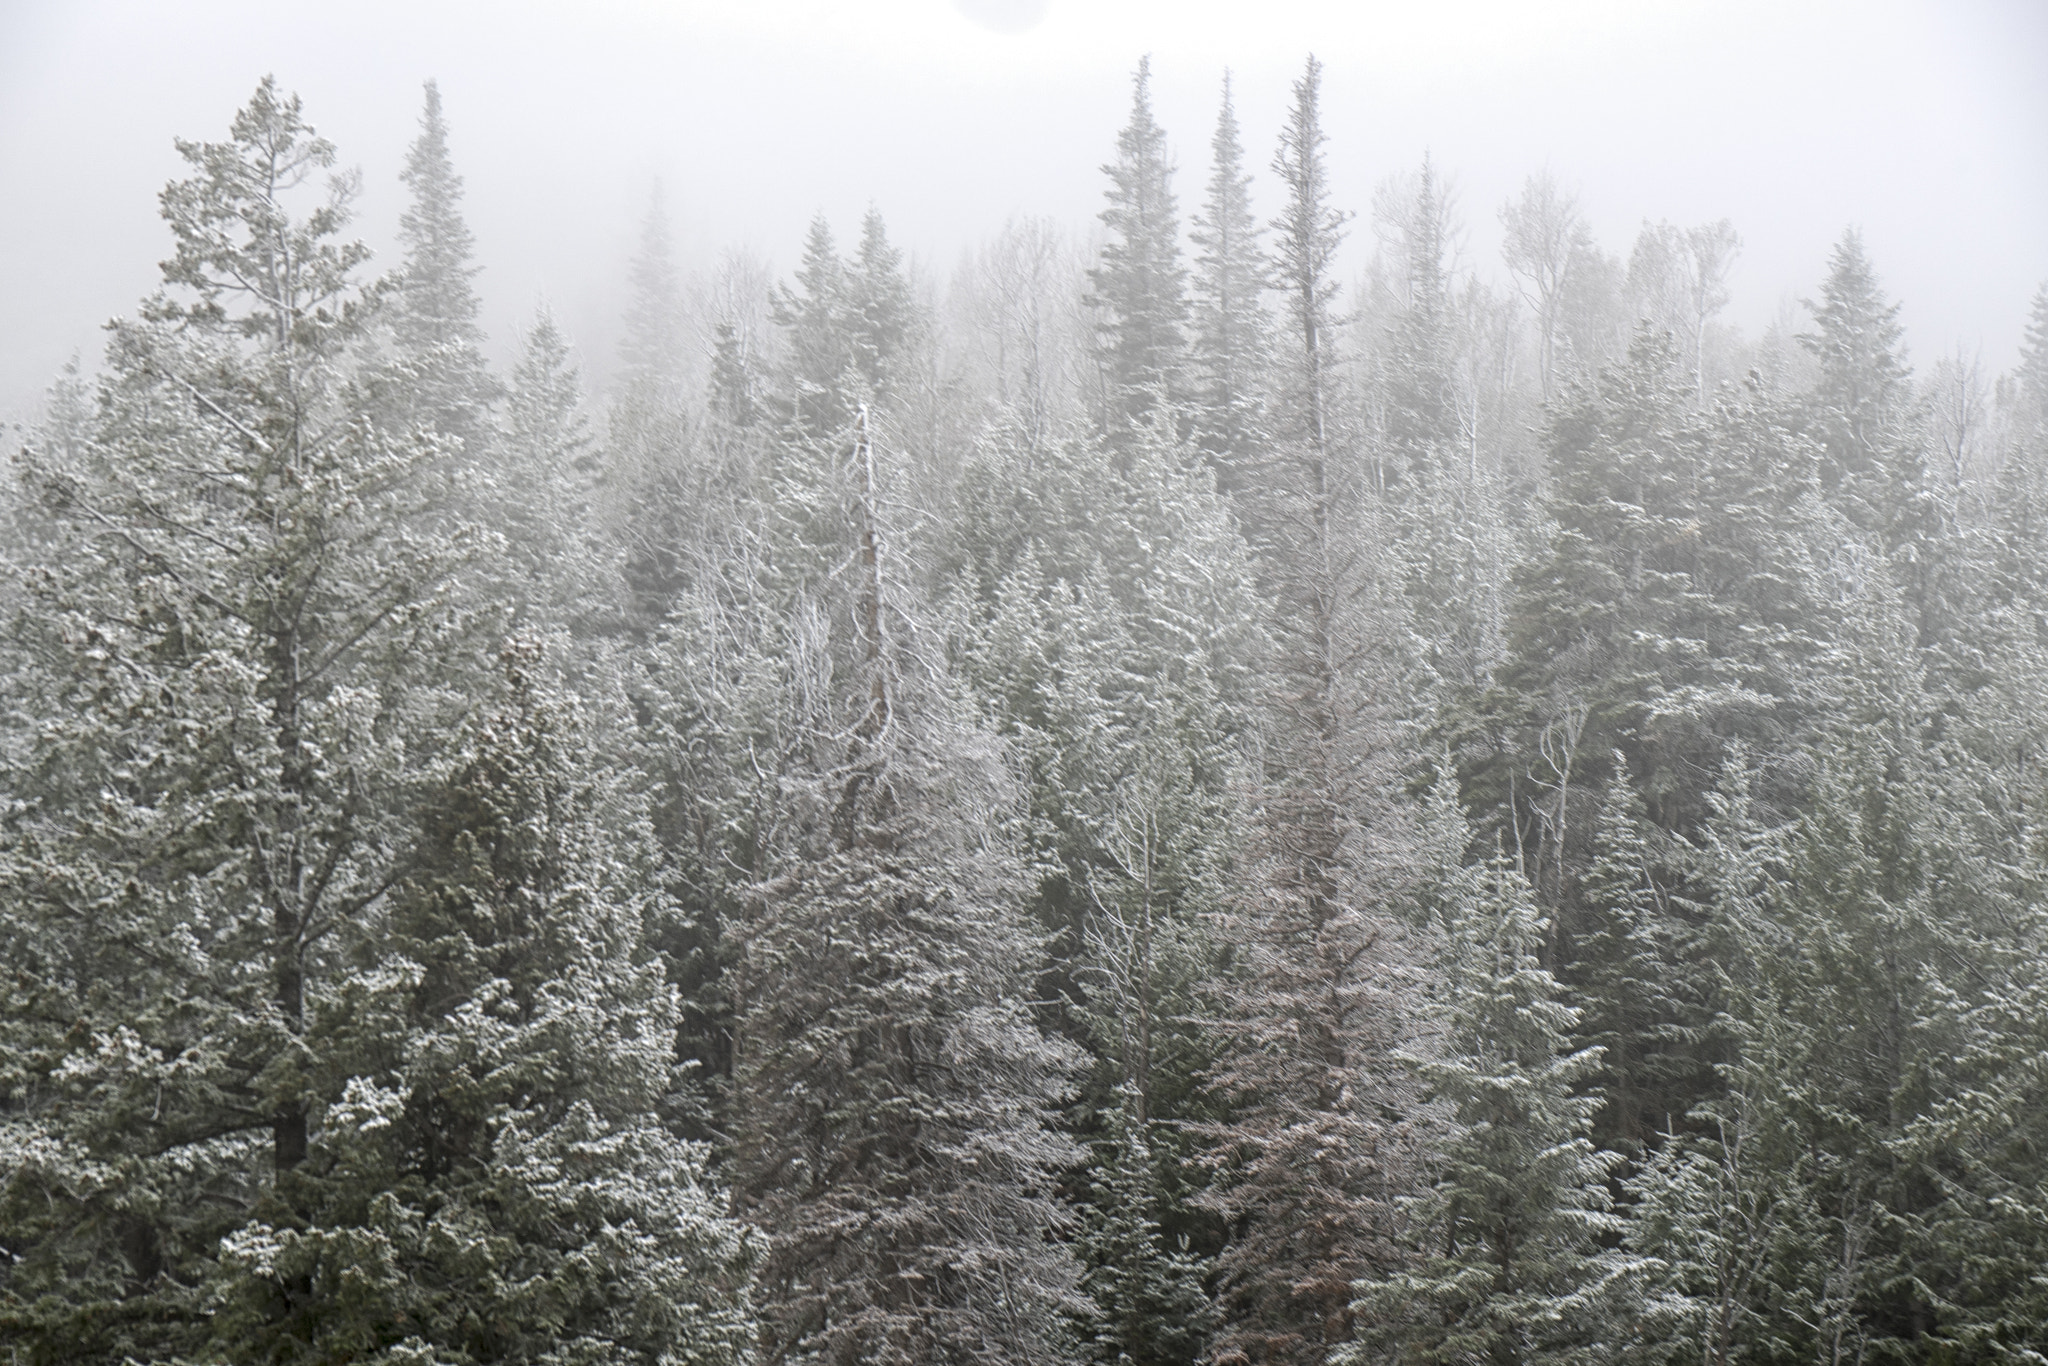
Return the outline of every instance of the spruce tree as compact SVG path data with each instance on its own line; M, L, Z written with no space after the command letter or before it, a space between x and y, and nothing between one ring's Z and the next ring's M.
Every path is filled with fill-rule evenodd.
M1314 516L1323 520L1337 481L1329 467L1335 442L1332 386L1336 360L1335 320L1330 309L1341 287L1334 276L1334 262L1348 215L1331 206L1320 112L1321 65L1312 55L1293 87L1294 100L1271 167L1286 188L1288 203L1274 223L1273 287L1281 293L1286 326L1282 346L1283 441L1300 450L1307 466L1304 492L1313 499Z
M686 365L682 289L663 189L658 183L653 189L628 273L629 297L618 353L619 367L607 422L608 452L614 480L632 488L657 478L678 461L687 436L685 385Z
M1274 647L1264 681L1263 770L1249 799L1241 873L1221 930L1237 947L1236 971L1215 989L1219 1026L1229 1044L1210 1071L1210 1087L1229 1117L1205 1128L1216 1183L1205 1201L1234 1228L1218 1260L1219 1353L1312 1364L1348 1338L1350 1283L1391 1265L1397 1196L1413 1177L1406 1077L1392 1062L1402 1031L1394 1001L1407 949L1386 905L1400 874L1374 854L1395 825L1386 740L1394 703L1386 641L1399 615L1375 577L1372 512L1354 447L1334 412L1333 259L1344 219L1329 204L1320 113L1320 64L1311 59L1294 87L1295 103L1274 163L1289 199L1274 227L1275 280L1287 299L1279 332L1273 457L1237 501L1255 549L1261 586L1272 597Z
M1071 1257L1050 1235L1064 1223L1050 1183L1078 1154L1049 1126L1078 1061L1070 1046L1041 1034L1025 1005L1042 947L1022 916L1020 871L1003 840L1009 802L997 741L980 728L916 616L915 584L881 495L895 462L878 448L862 408L840 447L790 449L780 479L775 571L756 586L779 603L774 625L773 748L745 756L751 766L776 765L756 819L766 825L760 876L722 932L733 1018L733 1174L740 1209L767 1237L757 1286L767 1360L1049 1362L1063 1354L1064 1323L1077 1306Z
M1620 1228L1605 1181L1621 1165L1619 1155L1596 1149L1588 1137L1601 1098L1581 1091L1598 1066L1598 1052L1570 1047L1577 1016L1555 979L1537 964L1543 928L1528 884L1499 851L1487 866L1449 884L1453 899L1442 905L1444 1034L1440 1054L1417 1058L1416 1067L1457 1127L1437 1153L1434 1185L1409 1205L1412 1268L1363 1280L1358 1289L1359 1361L1532 1363L1596 1360L1618 1335L1616 1308L1638 1266L1599 1247L1602 1239Z
M506 391L499 441L502 454L492 480L493 521L506 537L510 578L498 591L531 630L565 628L585 637L617 631L623 586L596 519L600 457L583 411L582 385L570 346L548 306L541 306L522 339L522 349Z
M901 251L889 242L884 219L872 206L863 217L861 241L852 265L848 306L856 343L855 358L870 391L883 404L896 397L902 379L899 370L923 323L905 274Z
M1190 1144L1190 1127L1218 1114L1201 1081L1221 1042L1205 1019L1206 995L1228 951L1210 924L1229 896L1245 743L1256 723L1252 681L1262 638L1249 560L1201 454L1175 438L1163 414L1114 462L1091 440L1036 451L1019 431L986 438L965 483L960 550L972 611L959 649L970 680L1026 776L1036 888L1030 903L1052 941L1039 992L1049 1019L1095 1057L1069 1121L1092 1148L1091 1170L1074 1181L1088 1199L1082 1217L1105 1236L1135 1238L1124 1193L1143 1175L1160 1238L1130 1244L1143 1262L1091 1272L1091 1286L1125 1306L1088 1331L1142 1358L1190 1360L1202 1350L1203 1332L1174 1326L1120 1297L1183 1282L1221 1240L1217 1220L1193 1203L1206 1181ZM1145 1174L1125 1164L1126 1140L1147 1153Z
M1864 252L1861 233L1851 228L1834 248L1819 302L1807 301L1817 329L1800 335L1800 343L1820 364L1820 381L1813 398L1823 411L1822 426L1830 456L1824 472L1829 485L1884 482L1887 445L1909 395L1909 370L1900 347L1904 329L1897 319L1899 304L1888 301Z
M619 350L620 365L607 411L601 519L624 549L629 625L642 636L653 631L683 593L689 571L681 556L693 517L699 515L694 481L699 472L689 411L682 289L662 187L655 185L629 272L630 295Z
M1153 1155L1130 1116L1116 1109L1105 1144L1110 1151L1094 1165L1098 1174L1075 1246L1083 1269L1082 1288L1094 1304L1081 1323L1086 1359L1112 1366L1129 1361L1134 1366L1175 1366L1200 1359L1214 1311L1202 1283L1202 1261L1174 1243L1160 1225L1161 1189Z
M1572 1039L1579 1048L1599 1050L1601 1062L1595 1078L1606 1100L1593 1132L1602 1145L1640 1153L1672 1119L1674 1100L1684 1106L1712 1088L1695 1048L1709 1008L1695 978L1697 944L1683 906L1674 904L1674 886L1681 878L1652 852L1656 832L1630 779L1625 757L1616 753L1593 834L1590 863L1580 883L1577 930L1565 976L1582 1013Z
M658 918L653 841L629 781L588 761L590 734L571 718L586 701L558 693L543 648L516 638L502 653L503 691L454 743L443 776L420 801L405 871L372 938L351 945L354 971L316 1006L310 1028L316 1084L331 1098L290 1214L224 1239L210 1346L219 1359L334 1359L390 1348L397 1358L538 1363L583 1360L746 1362L756 1328L745 1297L753 1243L706 1175L708 1151L678 1138L665 1123L680 1080L673 1050L680 1002L644 945L647 923Z
M1165 133L1152 116L1149 58L1141 59L1133 79L1132 113L1118 137L1116 158L1101 168L1111 183L1105 194L1109 204L1099 215L1108 233L1098 265L1088 271L1091 290L1087 301L1096 311L1098 362L1102 379L1102 425L1114 438L1143 425L1155 405L1179 403L1184 391L1187 342L1186 272L1181 262L1176 202L1170 183L1174 169L1167 152Z
M1216 462L1223 487L1232 491L1246 477L1265 437L1264 389L1269 377L1271 324L1262 302L1269 269L1258 242L1259 226L1250 206L1251 175L1245 170L1229 75L1226 71L1217 125L1211 141L1212 167L1203 209L1194 218L1189 237L1198 249L1191 287L1193 397L1199 408L1199 441Z
M1454 458L1464 436L1455 373L1457 319L1448 259L1450 223L1446 191L1432 161L1425 157L1401 221L1393 225L1401 241L1402 308L1383 343L1384 430L1381 480L1390 488L1419 484Z
M412 198L400 218L398 236L405 258L392 330L402 350L417 369L404 387L419 419L463 439L473 459L490 433L485 408L500 394L481 354L484 336L479 320L480 306L472 282L480 269L473 264L474 238L460 212L463 180L454 170L437 82L427 81L419 135L409 150L401 178Z
M2029 416L2037 431L2048 426L2048 283L2044 283L2035 293L2023 335L2017 372L2021 391L2030 410Z

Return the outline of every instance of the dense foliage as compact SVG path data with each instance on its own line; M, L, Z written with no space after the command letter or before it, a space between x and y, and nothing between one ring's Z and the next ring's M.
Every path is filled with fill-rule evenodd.
M1263 224L1228 82L1184 245L1171 153L1140 64L1091 261L1049 223L1018 219L942 287L912 268L873 211L847 253L819 218L787 284L736 257L694 281L675 260L657 195L631 266L626 335L601 421L545 311L492 374L448 121L429 83L390 274L345 236L355 186L292 100L266 79L220 143L179 142L163 288L110 328L103 367L61 379L0 504L0 1343L17 1363L1131 1363L2022 1363L2048 1357L2048 770L2048 286L2014 372L1989 389L1960 361L1909 366L1899 313L1853 231L1824 265L1805 333L1748 339L1721 323L1733 227L1650 225L1622 262L1547 175L1502 209L1507 291L1454 268L1455 200L1436 165L1384 181L1363 233L1330 195L1321 67L1308 62L1271 164L1280 216Z

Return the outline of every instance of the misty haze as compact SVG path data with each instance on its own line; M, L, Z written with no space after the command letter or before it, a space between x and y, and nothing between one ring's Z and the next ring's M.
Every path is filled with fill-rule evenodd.
M1477 1366L2048 1362L2048 495L2048 14L2026 3L1258 5L945 0L293 6L87 2L0 12L0 421L0 1349L12 1365Z

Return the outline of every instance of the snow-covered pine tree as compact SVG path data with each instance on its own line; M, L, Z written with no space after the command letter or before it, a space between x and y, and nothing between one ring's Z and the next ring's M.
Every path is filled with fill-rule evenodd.
M1819 301L1807 301L1816 328L1798 339L1820 366L1808 425L1828 451L1822 474L1834 502L1861 530L1878 537L1913 608L1920 647L1967 651L1952 641L1973 585L1956 534L1955 491L1930 460L1925 414L1915 398L1898 319L1900 305L1888 300L1863 249L1860 233L1851 229L1835 247Z
M490 374L482 354L484 335L479 322L480 305L472 283L480 268L473 264L474 239L459 209L464 180L454 170L437 82L426 81L419 136L410 147L401 179L411 194L410 204L400 216L398 238L405 255L391 328L411 372L400 387L408 417L463 439L469 459L478 459L491 432L487 408L500 394L500 387Z
M1258 242L1260 229L1250 204L1251 175L1246 171L1229 76L1226 71L1216 128L1211 141L1211 173L1202 209L1193 219L1189 238L1198 249L1191 281L1191 397L1198 410L1198 441L1216 464L1222 488L1233 492L1264 444L1266 421L1264 402L1271 356L1272 325L1262 301L1270 269Z
M619 631L625 592L620 567L597 520L599 455L583 410L584 393L573 353L550 308L542 304L521 339L521 352L505 392L499 440L500 457L493 470L489 496L494 525L506 536L506 579L497 592L523 630L566 630L584 638Z
M1639 1153L1672 1123L1673 1104L1690 1105L1695 1097L1714 1088L1697 1045L1710 1010L1698 977L1693 928L1672 904L1677 874L1653 852L1651 840L1658 834L1630 780L1625 756L1616 752L1592 837L1590 862L1579 884L1576 929L1571 962L1562 972L1581 1013L1572 1037L1576 1049L1599 1049L1600 1065L1593 1079L1606 1100L1592 1133L1604 1145Z
M755 819L759 878L723 931L724 979L733 1010L732 1172L741 1211L767 1238L757 1289L767 1361L1049 1363L1064 1355L1065 1324L1078 1309L1071 1256L1052 1236L1066 1221L1052 1191L1055 1174L1079 1155L1050 1125L1079 1061L1071 1046L1041 1034L1027 1006L1043 947L1023 916L1021 869L1006 842L1013 802L998 740L980 727L917 610L914 579L881 495L893 465L860 407L837 445L809 442L784 452L771 573L755 590L774 603L766 634L774 748L745 756L754 769L774 765Z
M1390 233L1398 245L1400 308L1381 343L1380 382L1385 408L1378 461L1383 486L1397 490L1425 479L1432 471L1455 459L1465 443L1465 421L1455 370L1458 323L1451 270L1452 208L1445 185L1432 160L1426 156L1409 193L1384 194L1378 209L1382 231Z
M1823 477L1832 490L1846 482L1867 487L1860 495L1868 500L1885 482L1886 450L1910 396L1909 371L1900 346L1904 330L1897 317L1900 305L1886 298L1863 248L1861 233L1851 228L1834 248L1819 302L1807 301L1817 327L1799 337L1800 344L1820 363L1820 380L1814 395L1827 448Z
M1622 1164L1619 1155L1596 1149L1588 1135L1602 1098L1581 1091L1598 1066L1598 1053L1570 1046L1577 1016L1556 980L1537 963L1544 932L1530 886L1499 848L1486 866L1444 882L1451 899L1440 906L1443 1036L1414 1066L1455 1127L1433 1155L1434 1185L1407 1205L1408 1268L1361 1279L1355 1306L1359 1341L1345 1359L1360 1362L1525 1364L1598 1360L1626 1327L1617 1310L1639 1264L1601 1249L1601 1240L1621 1229L1605 1181Z
M1101 168L1111 183L1105 194L1109 204L1099 215L1108 232L1097 266L1090 269L1088 304L1096 309L1097 361L1101 374L1101 426L1114 440L1145 424L1155 407L1182 401L1187 359L1186 271L1181 262L1176 201L1170 184L1174 168L1168 154L1165 133L1154 118L1150 98L1149 56L1141 60L1134 75L1131 118L1118 136L1116 158Z
M2016 371L2019 389L2028 409L2027 418L2037 437L2044 435L2043 429L2048 427L2048 283L2044 283L2034 294L2024 332L2019 365Z
M405 871L374 928L348 945L351 970L314 1000L308 1034L312 1081L328 1103L290 1205L226 1238L212 1285L211 1356L221 1360L366 1359L555 1363L566 1359L743 1366L757 1330L745 1296L753 1242L706 1176L706 1148L679 1139L664 1120L680 1081L674 1050L680 1000L646 947L646 928L659 920L657 850L633 783L589 758L591 736L575 719L590 703L559 692L540 644L516 638L503 650L501 690L454 742L443 775L419 800Z
M1203 1285L1203 1260L1189 1253L1184 1234L1178 1243L1160 1225L1163 1200L1158 1169L1137 1119L1123 1107L1112 1107L1109 1128L1093 1168L1096 1175L1075 1245L1083 1270L1082 1289L1094 1303L1080 1325L1085 1359L1108 1366L1180 1366L1200 1359L1215 1312Z
M1234 972L1214 993L1222 1053L1208 1076L1215 1103L1228 1117L1204 1128L1216 1181L1205 1200L1233 1231L1218 1263L1222 1316L1214 1356L1312 1365L1350 1337L1351 1282L1389 1268L1397 1198L1414 1176L1406 1124L1412 1092L1392 1056L1401 1039L1402 932L1386 908L1404 873L1388 741L1393 702L1388 644L1399 611L1373 577L1373 529L1363 474L1334 410L1333 257L1344 219L1329 206L1320 117L1320 64L1309 60L1274 165L1289 194L1275 229L1276 280L1288 299L1277 347L1274 456L1238 502L1251 529L1261 586L1274 598L1274 650L1264 677L1263 769L1247 813L1242 871L1219 932L1235 946Z
M1095 441L1066 441L1041 450L1012 427L986 433L965 478L958 545L965 610L961 667L1026 775L1037 880L1032 906L1051 938L1052 963L1040 990L1060 1028L1097 1060L1071 1113L1074 1131L1093 1145L1094 1170L1074 1184L1103 1200L1121 1179L1105 1167L1121 1150L1103 1136L1119 1125L1149 1152L1162 1235L1159 1265L1121 1267L1119 1277L1176 1279L1181 1238L1197 1256L1213 1252L1221 1231L1212 1215L1191 1206L1204 1174L1190 1158L1189 1124L1217 1117L1200 1077L1216 1053L1217 1037L1202 1021L1204 994L1227 952L1209 923L1225 900L1239 842L1233 829L1256 706L1252 683L1263 633L1249 559L1202 453L1175 438L1169 415L1160 413L1111 460ZM1117 1340L1137 1356L1193 1358L1201 1337L1175 1332L1138 1341L1128 1323Z
M906 277L902 252L890 242L882 215L872 205L863 217L860 245L850 266L846 305L855 345L855 361L877 402L887 404L900 399L904 378L902 366L927 323Z
M161 196L176 248L139 320L115 323L85 442L35 444L22 461L29 489L56 534L6 637L8 718L0 827L0 937L8 945L6 1157L9 1337L29 1360L163 1359L203 1351L212 1329L205 1289L229 1249L302 1217L306 1165L328 1105L311 1018L340 982L405 868L406 810L438 770L477 675L484 624L464 611L456 580L492 541L453 516L448 449L423 430L396 440L376 421L375 397L405 375L361 369L382 288L356 282L367 249L340 239L354 182L344 177L300 213L335 152L267 78L220 143L177 142L192 171ZM280 1292L302 1308L334 1288L295 1277Z
M628 271L629 297L619 349L619 367L606 413L601 520L625 551L629 623L637 633L650 633L671 610L688 574L679 557L693 515L695 462L692 449L683 294L663 187L657 182L651 192L638 243Z
M849 372L862 373L859 328L849 315L853 310L854 280L840 256L829 223L821 213L810 224L793 285L778 285L773 298L773 317L787 339L788 373L777 386L777 408L785 426L814 439L833 439L855 414L844 404L850 393L857 404L860 384L849 382Z

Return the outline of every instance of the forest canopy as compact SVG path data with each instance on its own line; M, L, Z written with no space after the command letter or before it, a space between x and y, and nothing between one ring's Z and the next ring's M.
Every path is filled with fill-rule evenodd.
M909 263L882 216L809 223L787 279L738 254L693 279L650 196L612 383L588 392L570 338L543 308L494 367L447 110L428 81L388 268L351 235L359 185L294 96L266 77L216 141L177 139L161 287L108 327L102 364L60 376L0 491L0 1343L20 1363L1368 1366L1374 1363L2011 1363L2048 1361L2048 1019L2048 579L2048 283L2011 374L1907 357L1900 309L1853 227L1815 269L1802 318L1749 337L1725 322L1735 225L1647 223L1624 255L1597 241L1571 187L1545 171L1500 206L1502 280L1462 267L1451 177L1428 157L1386 176L1369 206L1335 200L1321 65L1307 59L1272 149L1247 145L1229 78L1185 176L1138 63L1092 238L1020 215L941 280Z

